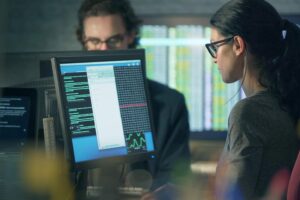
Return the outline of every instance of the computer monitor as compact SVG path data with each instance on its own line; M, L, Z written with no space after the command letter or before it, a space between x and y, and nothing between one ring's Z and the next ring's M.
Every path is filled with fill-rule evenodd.
M34 142L35 123L36 99L37 97L36 90L32 88L0 88L0 172L0 189L1 199L28 199L25 190L21 172L22 172L23 152L24 148L31 147L33 140Z
M145 76L145 54L143 49L136 50L115 50L103 51L96 56L84 54L80 56L56 57L51 59L55 85L62 125L69 157L73 167L79 169L85 169L104 166L109 163L116 163L131 162L143 159L149 159L155 156L155 149L150 107Z
M27 141L33 142L34 140L36 120L36 111L37 93L35 89L31 88L1 88L0 91L0 142L1 151L14 151L19 152L24 146Z

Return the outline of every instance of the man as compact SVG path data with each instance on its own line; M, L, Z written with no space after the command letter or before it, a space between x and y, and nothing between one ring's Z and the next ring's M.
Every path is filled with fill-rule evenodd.
M176 91L154 81L148 80L149 91L153 115L155 139L157 153L157 157L152 160L132 164L129 170L140 169L144 169L151 173L153 180L150 190L154 190L161 186L171 182L179 183L180 179L189 173L190 167L190 155L188 143L189 137L189 133L188 114L183 95ZM78 39L86 50L97 50L120 49L135 48L138 43L139 37L139 27L141 22L136 16L128 0L85 0L79 10L79 25L77 31L77 35Z

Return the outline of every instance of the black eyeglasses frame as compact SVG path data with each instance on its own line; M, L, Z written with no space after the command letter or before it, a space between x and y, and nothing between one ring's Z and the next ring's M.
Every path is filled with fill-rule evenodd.
M109 48L112 49L116 49L118 45L120 45L124 40L127 34L126 33L124 34L117 34L110 37L103 41L101 39L92 37L90 38L85 39L83 43L84 43L86 47L88 42L89 43L90 43L95 46L103 43L106 43Z
M232 39L236 36L232 36L227 38L226 38L222 40L217 41L205 44L205 46L210 54L213 58L216 58L216 56L218 48L219 47L226 44L232 40L234 40Z

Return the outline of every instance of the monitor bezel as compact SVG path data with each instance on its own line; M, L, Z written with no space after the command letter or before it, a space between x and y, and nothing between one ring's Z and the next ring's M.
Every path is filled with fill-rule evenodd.
M28 127L28 131L25 140L26 143L34 143L37 133L37 126L36 122L37 114L37 91L35 88L31 88L11 87L2 87L4 88L0 88L1 92L0 97L3 98L11 98L13 97L18 98L22 97L29 98L30 100L29 110L30 109L28 120L29 118Z
M142 49L130 49L128 50L116 50L98 51L96 56L92 51L91 53L85 52L81 55L71 56L58 56L51 58L51 62L57 98L59 112L61 121L62 131L65 143L65 152L68 159L71 165L71 169L88 169L95 168L103 166L119 164L134 162L142 160L153 159L156 153L155 149L155 138L153 122L152 118L151 105L147 82L146 80L145 65L145 51ZM81 162L75 162L71 133L67 127L71 124L67 116L66 105L66 99L63 97L65 94L62 77L59 68L60 64L69 63L87 62L104 61L112 61L114 60L141 60L142 74L143 78L147 104L148 104L148 110L150 122L150 126L152 131L152 137L154 145L154 151L146 152L130 155L126 155L110 157L101 158L94 160L85 161Z

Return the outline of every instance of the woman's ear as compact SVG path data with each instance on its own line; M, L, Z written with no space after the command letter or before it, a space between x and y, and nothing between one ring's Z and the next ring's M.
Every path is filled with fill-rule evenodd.
M242 37L238 36L234 36L233 45L233 49L235 53L236 56L242 55L245 51L246 49L246 45L245 41Z

